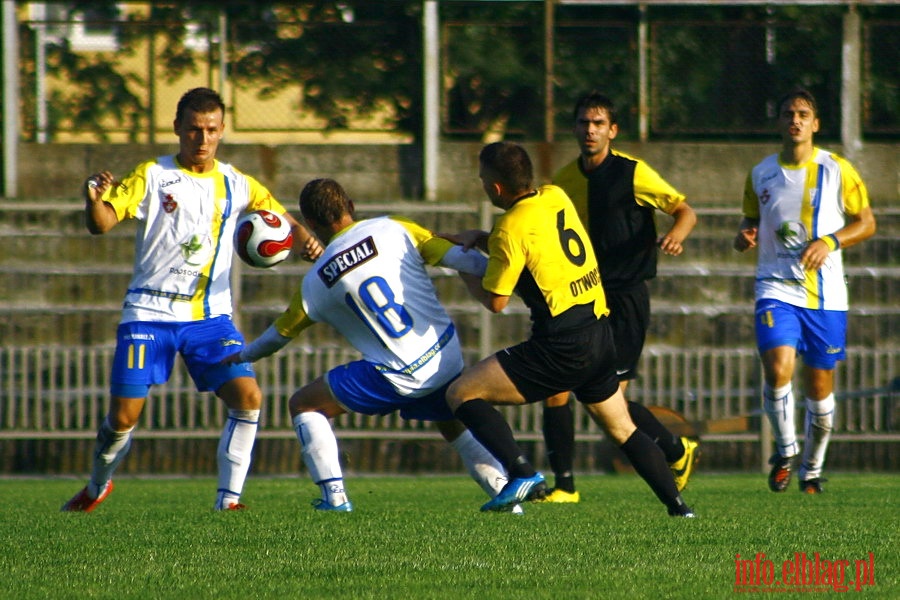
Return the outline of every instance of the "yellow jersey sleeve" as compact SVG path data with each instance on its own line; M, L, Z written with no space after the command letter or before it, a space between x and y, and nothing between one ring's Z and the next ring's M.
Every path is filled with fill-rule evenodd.
M760 218L759 202L758 197L754 189L753 182L752 172L746 177L742 203L742 212L745 218L759 220Z
M288 338L295 338L305 329L316 323L309 317L304 308L302 293L302 286L293 295L288 308L277 318L273 324L276 331L281 335Z
M280 215L288 211L274 198L269 190L257 180L251 176L241 173L248 181L249 196L248 211L263 210L267 210Z
M507 231L501 229L493 231L488 240L488 262L486 271L482 281L482 287L489 292L504 296L512 296L525 265L525 256L524 249L513 240Z
M856 215L869 206L869 199L866 187L859 174L849 161L837 155L832 154L832 157L839 166L841 174L842 197L844 210L847 214Z
M636 159L636 164L633 179L634 193L636 202L643 206L651 206L670 215L687 197L678 191L645 162L641 160Z
M140 164L116 185L111 186L103 193L102 200L113 207L119 221L135 218L138 212L139 206L145 197L147 192L148 179L147 172L150 167L156 164L156 160L148 160Z

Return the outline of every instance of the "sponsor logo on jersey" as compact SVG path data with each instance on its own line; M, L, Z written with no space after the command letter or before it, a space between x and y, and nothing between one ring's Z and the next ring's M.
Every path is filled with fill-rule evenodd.
M208 235L202 234L193 234L188 240L180 244L183 258L187 264L194 266L200 266L207 263L212 253L212 243Z
M793 250L798 250L804 247L808 240L807 230L803 223L796 221L784 221L776 231L776 235L786 249Z
M317 270L318 276L329 289L336 284L339 279L347 273L378 255L377 249L371 236L350 247L336 252L332 257Z

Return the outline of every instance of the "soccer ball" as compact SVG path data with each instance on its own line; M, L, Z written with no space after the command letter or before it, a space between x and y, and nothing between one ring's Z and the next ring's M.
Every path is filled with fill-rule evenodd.
M292 229L290 223L281 216L266 210L260 210L246 214L238 221L235 231L234 241L236 250L241 259L250 266L258 268L269 268L283 261L289 256L293 241Z

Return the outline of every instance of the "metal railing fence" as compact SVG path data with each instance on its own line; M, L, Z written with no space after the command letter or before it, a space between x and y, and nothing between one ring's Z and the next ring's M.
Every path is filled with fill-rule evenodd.
M84 347L24 346L0 348L0 439L93 438L106 412L113 345ZM759 415L760 377L759 362L755 350L708 348L649 348L645 350L640 376L629 388L629 398L645 404L673 409L704 432L706 423ZM836 394L838 402L835 425L835 439L867 441L900 441L900 377L900 349L851 348L836 370ZM254 364L264 396L260 433L261 437L289 438L294 436L286 404L292 392L334 366L359 358L356 350L339 344L315 347L295 342L273 356ZM176 438L218 437L224 420L224 406L212 394L197 392L180 360L169 382L153 389L137 428L141 437ZM339 436L350 438L435 438L438 432L428 423L402 420L394 414L382 417L344 415L335 420ZM520 440L541 440L541 404L502 408ZM602 433L581 408L576 411L577 439L585 441L602 439ZM762 439L759 426L740 430L703 435L707 441L732 441Z

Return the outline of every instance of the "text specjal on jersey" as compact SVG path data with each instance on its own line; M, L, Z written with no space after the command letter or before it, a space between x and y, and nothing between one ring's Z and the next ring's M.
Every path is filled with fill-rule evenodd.
M317 271L320 278L328 288L332 287L343 275L378 255L377 249L371 236L350 247L337 253L321 267Z

